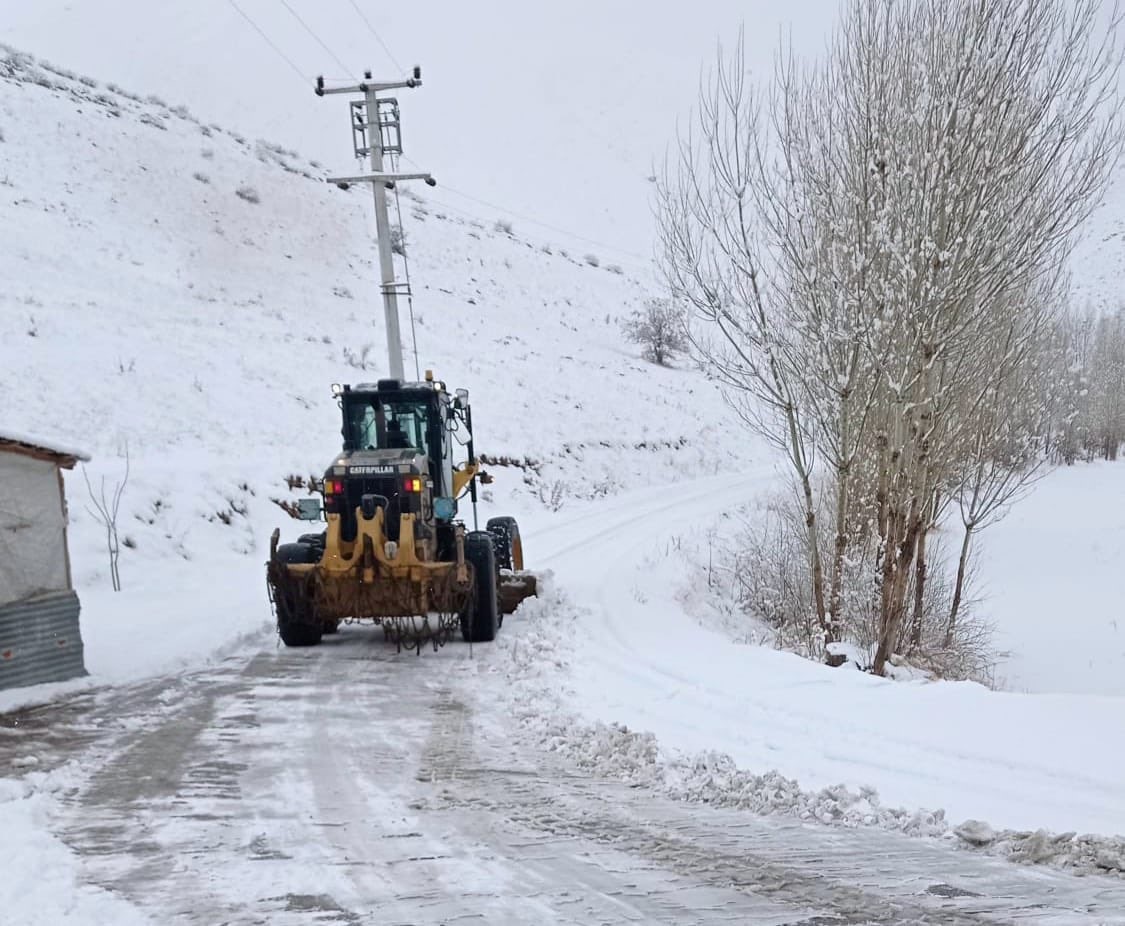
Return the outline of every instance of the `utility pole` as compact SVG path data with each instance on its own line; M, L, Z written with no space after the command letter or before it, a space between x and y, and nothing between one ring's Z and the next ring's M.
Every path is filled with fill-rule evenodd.
M351 102L351 124L356 158L369 160L370 173L357 176L328 178L328 182L345 189L354 183L369 182L373 189L390 377L402 381L404 377L402 343L398 310L398 285L395 276L386 194L398 181L423 180L430 186L437 185L430 173L388 173L384 171L384 155L401 154L401 132L397 99L377 96L380 91L421 87L421 68L415 66L412 77L399 81L372 81L370 71L365 72L364 81L354 86L327 88L322 77L317 78L315 91L318 96L337 94L361 94L363 99Z

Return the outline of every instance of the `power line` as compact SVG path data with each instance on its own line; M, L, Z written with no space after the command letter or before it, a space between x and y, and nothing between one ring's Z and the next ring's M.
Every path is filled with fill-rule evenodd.
M589 244L643 261L647 264L651 258L598 240L589 238L531 217L456 189L442 182L441 188L461 197L512 216L521 220ZM409 156L402 155L403 159L418 166Z
M424 200L425 204L440 207L441 212L447 212L460 217L469 224L481 227L481 213L468 211L434 196L427 191ZM651 258L643 258L636 255L630 257L619 258L621 263L639 270L647 270L651 265ZM618 250L607 244L578 237L584 242L594 244L600 248ZM570 233L552 226L546 226L560 234L570 237ZM622 251L623 254L632 255L630 251ZM537 226L544 224L536 222Z
M387 45L373 26L367 17L362 11L355 0L349 0L352 7L387 55L391 61L400 72L405 70L399 63Z
M280 0L280 2L309 35L313 38L336 63L346 73L351 74L350 69L308 25L293 8L287 0Z
M647 266L651 258L561 228L456 189L443 183L442 188L460 197L570 238L641 261ZM303 85L312 80L272 41L267 33L233 0L227 0L231 7L245 20L300 79ZM349 69L307 25L296 13L286 0L279 0L309 33L328 53L345 72L349 74ZM348 0L396 66L402 68L353 0ZM477 217L431 197L433 202L472 219ZM402 155L403 159L417 167L417 163L408 156Z
M233 0L227 0L230 5L259 35L278 56L285 61L288 65L301 80L303 84L307 86L310 78L301 71L298 67L269 37L245 11Z
M395 204L400 235L401 253L404 269L414 357L416 370L416 379L421 381L416 331L416 326L409 266L408 250L403 222L399 192L399 184L395 183L394 188ZM392 170L397 173L399 169L398 159L395 155L391 155Z

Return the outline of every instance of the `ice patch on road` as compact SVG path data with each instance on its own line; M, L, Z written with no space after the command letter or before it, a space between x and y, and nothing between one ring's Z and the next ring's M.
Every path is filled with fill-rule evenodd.
M525 601L497 641L491 655L504 678L509 715L517 720L523 733L541 747L563 755L587 772L656 790L675 799L746 810L762 815L783 815L807 822L843 827L875 827L911 836L941 839L964 849L1018 862L1092 873L1125 875L1125 839L1072 833L1053 834L1045 831L994 830L983 821L966 821L958 827L950 823L943 811L883 806L874 788L850 789L843 784L814 791L800 788L800 783L773 770L759 774L738 767L730 756L714 750L691 755L663 748L651 732L631 730L624 724L582 721L567 705L570 640L579 628L579 610L547 572L539 575L539 597Z

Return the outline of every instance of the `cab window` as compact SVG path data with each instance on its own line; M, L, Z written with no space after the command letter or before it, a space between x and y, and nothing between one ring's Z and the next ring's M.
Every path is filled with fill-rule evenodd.
M348 409L345 438L352 449L361 450L388 449L415 449L429 457L429 444L426 423L426 403L403 401L389 401L374 397L353 401Z

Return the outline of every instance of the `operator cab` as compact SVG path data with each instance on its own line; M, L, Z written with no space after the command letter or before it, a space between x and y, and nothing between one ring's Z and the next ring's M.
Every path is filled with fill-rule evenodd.
M393 394L369 394L352 392L345 395L344 449L364 451L413 448L421 451L428 456L431 441L430 428L432 413L430 396L423 396L421 401L400 391Z
M335 388L343 416L343 449L325 475L325 511L342 515L342 539L349 540L356 536L355 508L361 506L364 496L373 497L374 503L386 507L387 539L398 540L399 516L405 513L416 514L416 529L428 534L429 524L450 525L457 511L454 489L454 450L457 443L468 443L468 407L462 396L450 396L443 383L427 378L425 382L403 383L395 379Z

